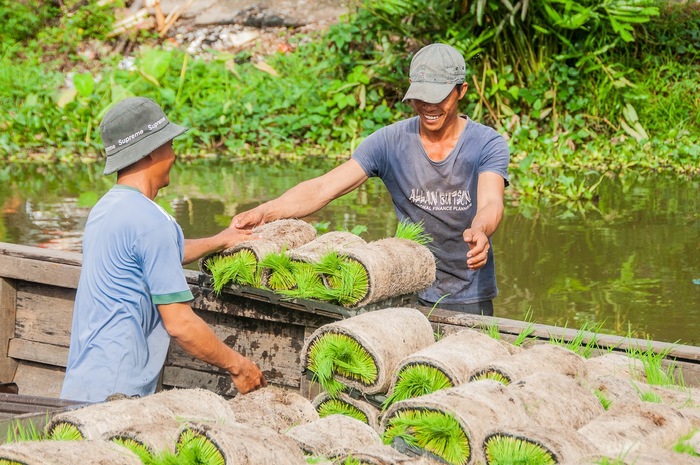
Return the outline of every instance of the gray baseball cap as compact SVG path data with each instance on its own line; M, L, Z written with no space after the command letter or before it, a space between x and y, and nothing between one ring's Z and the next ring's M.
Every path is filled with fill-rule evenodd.
M129 166L145 157L161 146L187 131L189 129L170 122L159 105L151 99L140 97L129 97L117 103L105 114L100 125L100 131L107 158L104 171L105 175L113 173Z
M411 62L409 75L411 83L403 101L414 99L434 104L443 101L457 84L465 83L466 67L464 58L460 52L446 44L436 43L425 46L416 53Z

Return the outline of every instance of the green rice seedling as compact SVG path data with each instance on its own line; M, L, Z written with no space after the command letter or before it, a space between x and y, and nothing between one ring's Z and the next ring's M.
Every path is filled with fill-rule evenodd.
M500 382L504 385L509 385L511 382L510 378L506 375L496 370L485 370L471 376L470 382L481 380L488 379Z
M498 324L494 322L493 323L489 323L489 324L486 328L486 333L492 338L496 340L500 340L502 339Z
M242 250L231 255L223 256L215 256L206 261L206 266L212 275L213 287L215 292L220 293L224 286L230 283L234 283L248 285L255 287L260 287L260 273L255 255L250 250Z
M323 256L314 266L317 273L325 278L328 291L325 296L325 300L336 302L343 306L354 305L358 303L367 293L369 286L369 277L365 268L361 263L333 251Z
M317 410L318 413L321 418L335 414L339 414L351 417L364 423L368 424L369 420L366 414L353 405L338 399L328 399L328 400L320 404Z
M382 405L383 409L387 408L395 402L424 395L454 386L444 372L432 366L421 364L415 364L404 367L397 376L397 381L394 386L393 390Z
M484 445L484 450L487 460L490 465L505 465L516 464L539 465L554 465L558 463L553 453L538 443L509 435L496 433L486 438Z
M291 265L293 276L296 283L295 287L291 289L281 289L276 292L289 298L297 298L321 300L328 300L328 296L326 292L320 276L315 270L312 264L303 262L293 261Z
M661 399L660 395L659 395L653 391L647 390L648 391L644 391L640 392L640 399L645 402L656 403L662 403L662 399Z
M341 465L362 465L366 462L363 462L350 456L341 462Z
M366 269L361 263L354 260L346 260L341 263L341 273L334 298L340 305L355 305L366 296L369 288L369 277Z
M432 242L433 238L425 232L425 228L422 222L416 223L407 220L403 220L398 223L395 235L394 237L406 239L416 242L422 245L426 245Z
M344 377L355 380L368 385L375 381L378 374L377 367L369 353L355 340L346 335L329 333L313 342L309 350L308 363L308 369L314 374L314 378L331 397L335 397L339 393L347 387L334 378L336 373Z
M58 423L53 426L51 430L48 434L49 439L56 440L82 440L85 438L76 426L69 423Z
M677 443L672 446L672 450L676 452L689 455L695 457L700 457L700 449L697 449L687 441L699 431L697 429L684 436L677 441Z
M125 437L115 437L110 439L115 443L124 447L131 451L138 456L141 461L146 465L151 465L154 459L152 451L142 443L131 438Z
M43 434L30 419L28 422L23 422L15 419L11 424L7 431L7 435L5 443L10 443L30 441L40 440L43 439Z
M292 260L284 250L278 253L272 253L265 256L258 264L259 268L264 269L266 268L270 270L269 278L267 284L269 288L275 291L293 289L296 285L296 279L293 270L294 265Z
M513 341L513 345L518 346L522 346L529 337L533 334L535 330L534 323L531 321L532 317L532 310L528 309L524 318L524 321L528 323L526 325L523 329L517 336L515 340Z
M586 322L571 341L565 341L563 336L559 338L554 337L550 338L550 343L566 348L580 355L585 358L590 358L593 354L595 350L599 348L597 335L600 331L602 324L599 323L590 328L588 327L588 323ZM587 333L591 333L590 332L594 334L589 338L587 337Z
M594 394L598 399L606 412L609 409L612 404L612 400L611 400L601 391L596 389L595 391L594 389Z
M657 352L654 351L649 341L647 349L643 351L638 348L628 348L627 351L628 356L638 359L642 362L644 368L647 384L654 385L672 387L685 387L682 371L676 364L671 362L664 368L664 360L666 360L671 350L670 348Z
M450 464L456 465L468 463L471 455L471 445L469 439L456 418L452 415L443 412L421 409L402 410L389 420L382 439L385 444L391 444L395 438L401 438L412 447L418 447L438 456Z
M152 465L178 465L182 464L201 465L226 465L226 461L221 452L214 443L205 436L187 428L181 435L176 446L177 454L167 453L161 454L156 457Z

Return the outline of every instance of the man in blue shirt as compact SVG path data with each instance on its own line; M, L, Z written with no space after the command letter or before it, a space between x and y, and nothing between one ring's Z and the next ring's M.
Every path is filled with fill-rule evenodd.
M69 357L61 398L92 402L102 401L112 394L144 396L155 392L171 338L190 354L201 360L226 370L231 376L238 391L244 394L267 384L262 372L253 362L220 341L206 323L194 313L189 304L193 297L185 278L182 265L192 262L207 254L228 248L249 237L250 232L229 228L209 238L185 240L181 229L174 219L153 201L160 189L169 185L169 174L175 160L171 141L188 129L171 123L157 104L146 98L135 97L123 100L111 108L103 118L100 129L107 157L104 174L118 173L116 185L102 197L90 212L83 237L83 261L74 310Z
M361 143L348 161L322 176L300 183L279 197L233 217L231 227L248 228L280 218L303 217L320 209L334 199L355 189L372 176L380 177L390 193L398 219L422 224L433 239L431 247L437 262L436 280L432 286L418 294L420 304L470 313L493 315L493 300L497 295L494 259L490 239L499 226L504 211L504 190L508 183L509 148L504 138L493 129L459 114L458 104L467 91L465 62L463 56L450 45L435 43L422 48L413 57L410 69L410 86L404 98L413 108L417 116L392 124L373 133Z

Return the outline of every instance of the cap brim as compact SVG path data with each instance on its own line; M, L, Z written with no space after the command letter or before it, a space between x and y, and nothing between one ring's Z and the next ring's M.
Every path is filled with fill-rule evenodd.
M455 88L456 84L450 83L442 84L427 82L412 82L403 99L404 102L411 99L420 100L429 103L434 104L442 102L450 93Z
M107 158L103 174L106 175L114 173L135 163L145 157L164 144L172 140L190 129L170 122L156 132L113 155Z

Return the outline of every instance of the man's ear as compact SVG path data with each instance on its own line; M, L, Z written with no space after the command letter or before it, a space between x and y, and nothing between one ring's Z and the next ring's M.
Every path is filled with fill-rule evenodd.
M459 99L461 99L465 96L468 89L468 85L466 82L461 85L459 96Z

